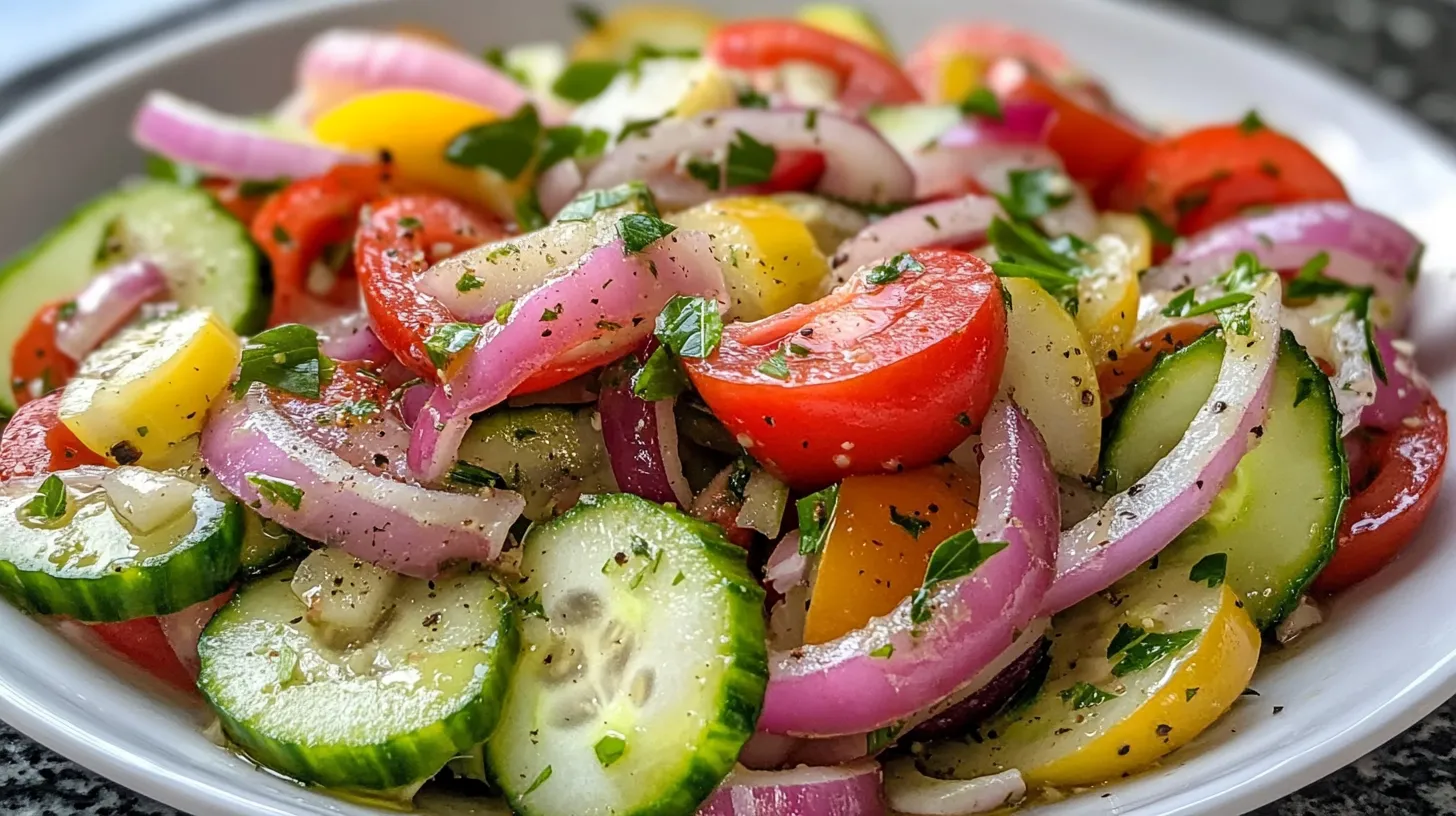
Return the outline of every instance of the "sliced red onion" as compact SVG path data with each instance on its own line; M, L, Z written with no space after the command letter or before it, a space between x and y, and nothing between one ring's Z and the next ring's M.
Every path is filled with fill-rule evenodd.
M353 466L305 435L264 396L264 386L256 385L241 399L228 399L215 411L202 435L201 454L209 469L230 492L257 508L261 514L298 533L406 575L431 579L451 561L492 561L499 555L509 530L524 508L524 500L517 492L483 489L475 494L441 492L372 473ZM303 495L298 507L260 497L255 478L277 480L297 488Z
M1296 270L1317 253L1328 252L1330 260L1324 274L1353 285L1372 285L1391 310L1385 317L1398 326L1403 319L1423 249L1421 241L1395 221L1345 202L1315 202L1287 205L1261 214L1230 220L1186 240L1161 266L1146 273L1142 280L1143 290L1178 289L1199 285L1227 271L1234 257L1243 250L1256 254L1264 265L1281 271Z
M625 366L616 366L603 376L603 388L598 403L604 441L615 478L622 491L661 503L675 503L684 508L692 507L693 495L684 475L678 448L678 437L674 412L675 399L652 401L643 400L632 392L631 375ZM657 344L653 341L632 356L638 364L644 364Z
M765 567L765 580L776 593L786 595L789 590L806 582L810 565L808 557L799 551L801 537L799 531L795 530L788 533L779 541L770 555Z
M553 217L583 189L584 177L580 166L574 159L566 159L555 164L540 174L536 188L538 201L543 213Z
M1010 173L1048 168L1061 171L1062 163L1058 155L1045 146L986 143L968 147L937 146L919 152L909 160L916 178L915 197L922 200L964 195L968 190L1007 195L1011 190ZM1085 191L1064 174L1065 185L1061 193L1072 197L1067 203L1052 209L1038 220L1038 224L1050 235L1074 234L1080 236L1091 236L1097 229L1097 213Z
M321 351L335 361L361 361L382 366L394 359L393 355L382 343L373 329L367 314L363 312L353 312L330 320L317 327Z
M159 617L160 628L179 661L195 678L199 670L198 644L203 630L219 609L231 599L235 591L230 589L213 598L199 603L178 612Z
M1113 584L1151 558L1207 511L1249 447L1265 415L1280 338L1281 286L1277 276L1269 274L1254 292L1249 307L1252 334L1245 336L1225 328L1227 348L1214 388L1180 441L1144 478L1112 498L1097 512L1062 533L1058 550L1056 582L1046 596L1042 610L1052 615Z
M938 141L941 146L948 148L966 148L987 144L1044 145L1056 117L1055 111L1047 104L1031 101L1007 101L1002 106L1003 116L999 119L976 117L965 119L944 133Z
M1376 382L1375 400L1361 414L1361 424L1390 432L1401 427L1407 418L1418 415L1421 406L1430 396L1430 384L1417 368L1414 359L1414 347L1409 341L1396 338L1392 332L1377 329L1374 334L1376 344L1384 362L1387 378L1385 382Z
M390 89L412 89L438 92L474 102L505 117L531 100L527 91L506 74L475 56L414 37L388 32L334 29L315 37L303 50L297 70L297 83L308 97L310 110L315 114L362 92Z
M651 333L654 317L673 296L681 294L713 297L726 303L726 290L720 266L713 260L707 235L682 229L667 235L640 253L629 253L620 238L593 250L562 275L549 280L517 301L507 322L492 320L485 324L469 355L451 381L437 388L416 422L409 455L411 470L427 482L437 480L451 464L472 416L501 402L522 383L549 364L583 346L605 339L615 344L639 344ZM542 320L549 311L555 319Z
M433 386L422 381L405 389L400 398L399 411L402 420L408 428L413 429L423 408L428 402L434 391Z
M506 401L509 407L527 407L539 405L582 405L596 402L600 394L600 384L596 374L588 374L540 391L534 391L528 394L513 395Z
M961 691L936 704L923 715L917 715L904 730L912 739L935 739L955 737L966 733L998 712L1026 683L1045 653L1048 618L1039 618L1000 656Z
M724 194L684 175L679 165L684 156L721 157L740 132L779 151L821 151L827 165L814 191L828 197L866 204L887 204L911 200L914 196L914 175L894 147L869 125L834 113L755 109L738 109L706 113L689 119L668 118L622 141L586 176L586 189L602 189L638 179L648 184L664 209L686 208Z
M831 261L837 279L842 282L862 267L905 251L927 247L943 247L958 248L984 245L986 232L993 218L1003 213L999 205L993 198L979 195L967 195L957 198L934 201L904 210L873 223L839 246Z
M196 167L212 175L237 179L260 179L297 178L319 175L340 164L372 161L370 156L313 143L285 138L245 120L214 112L165 92L154 91L146 97L133 123L132 136L137 145L174 161Z
M768 732L812 736L866 733L899 721L951 695L1005 651L1036 615L1051 580L1058 525L1056 483L1041 436L1013 403L998 399L983 422L982 445L984 453L976 533L982 541L1004 541L1010 544L966 577L939 586L931 593L931 620L918 626L911 618L911 602L908 598L890 613L834 641L771 653L769 685L758 727ZM894 648L888 657L881 656L886 645Z
M698 811L698 816L883 816L886 812L882 795L880 766L872 760L848 765L829 767L801 767L787 771L753 771L743 768L735 769L714 794Z
M72 359L80 361L128 322L143 304L167 295L168 281L159 267L148 260L133 260L109 268L91 279L75 300L75 309L71 316L60 321L56 327L55 340L57 348Z
M919 771L913 758L903 756L885 766L885 793L891 809L902 816L964 816L994 811L1021 801L1025 796L1027 788L1019 770L1013 769L998 774L967 780L941 780L926 776Z
M1341 435L1347 435L1360 426L1365 409L1375 401L1378 383L1367 347L1364 326L1346 306L1346 297L1324 298L1309 306L1284 309L1282 324L1295 335L1299 343L1315 358L1329 362L1335 369L1330 379L1335 402L1341 416Z

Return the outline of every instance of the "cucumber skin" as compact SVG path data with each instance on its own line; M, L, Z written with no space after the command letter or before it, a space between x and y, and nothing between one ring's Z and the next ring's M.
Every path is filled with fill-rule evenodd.
M215 520L199 535L196 531L168 554L148 559L118 572L108 572L96 578L59 578L40 571L20 569L8 561L0 560L0 593L22 608L37 614L62 615L84 622L115 622L173 613L216 596L230 586L239 571L242 541L242 507L236 499L223 502Z
M741 748L753 734L762 708L768 677L767 635L763 612L766 593L749 571L746 550L729 542L720 526L690 517L674 507L654 503L630 494L584 495L575 507L537 528L554 526L597 508L639 504L666 511L700 540L709 564L724 576L724 584L733 597L731 638L720 651L734 658L720 698L713 702L720 715L706 733L683 776L671 791L642 807L612 814L616 816L690 816L712 794L736 764ZM486 744L487 764L494 785L503 791L512 811L523 816L561 816L534 810L509 774L497 774L496 754L512 750L493 739Z
M439 772L451 758L469 751L489 737L500 717L520 642L513 603L508 593L497 585L494 599L500 615L500 629L484 682L479 692L456 712L426 727L372 746L341 745L319 746L295 744L271 738L228 714L204 673L197 685L204 699L218 717L228 738L258 764L304 783L345 790L383 791L412 785ZM214 626L224 625L228 612L240 605L246 586L214 617L202 634L204 641ZM292 575L292 565L255 579L261 581L278 580L284 574Z

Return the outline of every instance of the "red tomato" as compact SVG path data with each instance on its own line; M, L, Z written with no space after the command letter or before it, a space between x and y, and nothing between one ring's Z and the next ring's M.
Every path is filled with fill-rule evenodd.
M1208 127L1156 142L1142 152L1106 197L1110 208L1134 213L1145 206L1182 235L1194 234L1235 216L1252 207L1325 200L1349 201L1343 184L1315 155L1297 141L1255 122Z
M816 488L854 474L880 473L927 465L946 455L978 425L999 385L1006 349L1006 317L998 279L983 260L957 250L923 249L911 253L921 268L903 269L900 278L881 285L869 284L861 273L818 302L796 306L762 321L726 326L719 349L710 358L685 360L692 382L711 409L763 465L798 489Z
M201 185L214 199L217 203L245 225L251 225L265 202L266 197L262 195L244 195L244 183L239 181L219 178L204 179Z
M18 407L32 400L54 391L64 385L77 371L78 363L56 347L56 328L64 302L55 302L42 307L34 316L12 350L12 381L10 385Z
M810 189L819 181L827 166L823 154L816 151L784 151L778 153L770 180L755 187L752 192L763 195L784 192L796 192Z
M90 624L90 628L112 649L125 658L168 684L187 691L196 691L195 678L174 651L157 617L148 617L123 622Z
M1015 60L1001 60L988 72L987 83L1002 100L1039 102L1052 108L1056 115L1048 135L1048 146L1061 157L1069 174L1095 192L1116 179L1148 146L1149 138L1144 129L1112 108L1105 96L1092 87L1058 84Z
M360 208L386 193L389 180L387 165L342 165L321 176L296 181L267 199L251 223L251 235L271 260L274 286L274 304L269 323L276 324L315 316L321 303L351 308L359 302L355 279L346 273L352 269L346 255L357 226ZM336 275L328 291L314 292L309 285L310 270L320 258L336 266Z
M1445 411L1431 397L1409 424L1393 433L1375 438L1367 451L1374 476L1366 487L1353 495L1344 509L1336 554L1314 582L1314 590L1333 593L1366 579L1388 564L1413 537L1433 507L1440 488L1448 451L1448 432Z
M84 465L109 465L107 460L85 447L79 440L58 418L58 410L62 395L58 390L47 396L23 405L11 419L0 436L0 480L36 475L70 469Z
M436 299L420 292L415 278L435 261L506 235L499 221L442 196L424 194L398 197L377 203L367 221L361 224L354 245L357 271L365 305L380 340L407 367L429 380L437 379L436 369L424 346L436 324L455 322L455 317Z
M833 71L840 80L839 101L847 107L860 111L874 104L902 104L920 101L920 95L911 81L892 60L859 44L802 23L779 19L760 19L731 23L717 28L704 51L711 59L723 66L748 71L776 68L785 62L796 61L812 62Z

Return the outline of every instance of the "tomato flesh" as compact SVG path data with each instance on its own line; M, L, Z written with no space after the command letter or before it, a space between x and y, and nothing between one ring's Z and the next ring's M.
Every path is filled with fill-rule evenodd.
M195 678L174 651L157 617L146 617L122 622L90 624L91 630L109 647L123 657L169 685L188 691L195 691Z
M435 261L506 235L499 221L480 214L446 197L422 194L401 196L376 203L368 220L361 224L354 245L355 261L365 306L380 341L406 366L431 382L439 376L424 344L437 324L455 322L455 318L444 305L418 288L417 277Z
M985 262L965 252L927 248L910 253L920 266L883 285L868 284L862 272L818 302L796 306L762 321L726 326L719 349L709 358L685 360L693 384L714 413L761 464L796 488L816 488L854 474L884 473L931 464L963 441L984 415L998 387L1006 352L1006 315L998 280Z
M56 343L56 332L64 302L55 302L38 309L11 352L12 372L11 389L18 407L62 387L78 370L79 364L59 349Z
M1415 535L1433 507L1442 481L1448 448L1448 431L1445 411L1431 398L1399 430L1374 438L1366 452L1370 471L1369 484L1352 495L1343 512L1336 554L1312 585L1319 592L1337 592L1373 575L1391 561Z
M65 470L85 465L110 465L105 459L89 449L59 420L58 411L62 396L59 390L22 406L6 425L0 439L0 480L37 475Z
M905 104L919 101L920 95L912 82L892 60L864 46L802 23L778 19L743 20L719 27L708 42L705 53L720 65L748 71L776 68L786 62L805 61L814 63L833 71L840 79L839 102L858 111L876 104Z

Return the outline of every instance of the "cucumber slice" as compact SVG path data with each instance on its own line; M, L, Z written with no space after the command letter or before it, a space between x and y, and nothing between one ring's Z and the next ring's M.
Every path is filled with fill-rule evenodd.
M558 509L571 505L580 494L617 489L602 437L600 419L594 408L571 409L551 406L495 410L477 420L465 436L458 455L460 460L486 469L499 476L505 487L522 493L527 500L523 515L534 522L551 518Z
M438 773L446 763L484 741L495 725L519 644L508 594L482 571L430 582L386 573L381 586L377 568L347 557L347 564L320 550L305 561L313 572L300 598L297 570L286 567L248 583L211 621L201 637L199 689L218 715L227 736L259 763L298 780L344 790L384 791L413 785ZM372 610L374 628L340 643L337 614L355 613L383 591L387 603Z
M893 106L876 106L866 112L866 120L903 155L912 155L934 142L963 119L965 115L955 105L941 104L909 104Z
M205 191L162 181L150 181L110 192L81 207L66 221L0 269L0 393L0 418L14 412L10 352L35 311L47 303L76 295L97 270L124 257L141 256L157 261L168 278L173 298L183 306L208 306L238 333L249 334L262 327L269 308L269 281L245 227L224 211Z
M1349 490L1345 455L1340 436L1340 416L1328 379L1288 331L1284 331L1267 415L1258 444L1246 455L1208 514L1188 529L1165 551L1174 558L1210 558L1208 569L1223 568L1227 581L1243 596L1252 618L1262 630L1278 623L1295 608L1302 593L1334 554L1340 517ZM1110 424L1103 463L1110 491L1122 491L1146 474L1177 442L1212 389L1221 363L1224 342L1211 334L1160 361L1134 388Z
M64 615L87 622L112 622L176 612L213 597L227 588L238 571L243 523L241 505L234 499L219 500L204 486L132 467L112 469L88 466L55 474L0 482L0 592L22 607L37 613ZM31 513L27 507L52 477L64 486L64 505L51 520Z
M754 729L767 681L766 633L762 615L763 591L747 570L745 551L726 542L720 529L632 495L587 496L562 516L533 528L523 544L522 581L516 588L524 609L539 611L523 621L524 647L513 690L497 732L487 744L487 762L514 810L526 816L629 816L633 814L691 814L733 767L740 749Z
M255 575L278 565L290 555L302 550L305 539L276 523L243 506L244 516L244 528L241 551L241 568L246 575ZM216 486L217 495L227 495L225 489Z

